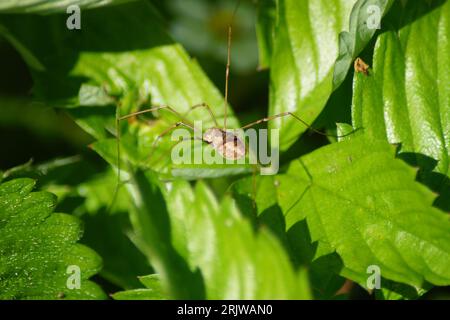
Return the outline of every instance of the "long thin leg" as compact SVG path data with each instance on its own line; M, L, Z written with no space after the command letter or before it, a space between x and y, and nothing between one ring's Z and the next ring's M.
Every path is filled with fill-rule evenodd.
M347 134L341 136L329 134L324 133L314 128L308 124L292 112L285 112L279 114L267 117L264 118L251 123L240 128L242 129L246 129L258 124L265 122L266 122L279 118L287 116L291 116L295 118L295 119L299 121L311 130L316 133L324 136L328 136L337 138L341 138L349 135L353 133L354 133L354 131Z
M227 126L227 117L228 105L229 77L231 61L231 51L232 31L232 27L235 16L240 4L240 0L237 0L236 3L232 16L231 22L228 26L227 59L226 69L225 76L225 86L224 107L224 124L223 128L226 132Z
M171 107L167 105L162 105L164 106L157 106L147 109L134 112L118 118L119 121L130 118L132 117L150 112L157 111L162 109L166 109L170 111L176 115L184 122L192 126L193 126L191 122L188 120L182 115L174 109Z
M186 116L195 109L203 107L206 108L210 115L216 126L217 127L219 127L219 125L217 121L216 117L215 117L213 112L209 105L205 103L201 103L196 105L195 105L190 108L184 115L184 117L188 117Z
M231 45L232 31L232 27L231 24L228 28L228 42L227 57L227 61L225 78L225 86L224 107L224 130L226 130L227 126L227 120L228 100L228 86L230 68L231 60Z
M190 137L188 138L183 138L182 140L178 141L170 147L170 149L162 155L156 161L157 163L164 157L169 153L171 153L173 149L174 148L179 144L185 141L191 140L192 141L196 140L201 141L205 141L201 138L197 137Z
M118 141L117 151L118 159L118 170L119 182L120 180L120 121L130 118L134 116L141 115L147 113L164 109L166 109L170 111L174 114L178 116L182 121L176 123L162 132L155 140L152 145L151 154L153 154L154 149L157 143L164 135L168 133L172 130L181 125L183 125L192 129L193 129L193 124L187 120L184 116L171 107L167 105L161 106L155 106L151 108L138 111L131 113L121 117L117 117L116 124L116 133Z
M192 125L181 122L178 122L164 130L162 133L157 136L153 143L151 148L150 157L153 155L154 149L159 140L167 134L171 132L173 130L180 126L184 126L194 130L194 128Z
M121 167L120 146L120 136L119 121L120 120L116 119L116 124L117 144L117 182L113 195L112 199L109 205L108 204L107 213L111 212L117 198L118 193L121 185Z
M257 184L256 177L258 166L253 166L252 179L252 202L253 208L255 211L257 216L257 206L256 202L257 190Z
M218 127L218 123L216 118L210 107L206 103L202 103L193 106L183 115L171 107L167 105L159 106L155 106L151 108L134 112L121 117L118 117L116 123L118 140L120 141L120 130L119 121L127 119L139 115L163 109L167 109L179 117L182 121L176 123L165 130L159 135L157 137L153 143L151 149L150 155L151 157L158 142L158 141L171 131L178 127L182 125L191 129L194 130L193 123L187 120L186 116L195 109L202 107L206 108L217 127ZM120 177L120 150L119 141L118 145L117 152L119 158L118 161L118 172Z
M119 118L119 120L123 120L135 116L143 114L150 112L157 111L162 109L166 109L170 111L176 115L183 121L192 125L192 123L187 119L187 115L194 110L202 107L206 109L209 113L217 128L218 127L219 127L217 120L212 110L208 104L204 103L200 103L193 106L185 113L183 115L181 114L171 107L167 105L161 106L155 106L151 108L131 113L126 115Z

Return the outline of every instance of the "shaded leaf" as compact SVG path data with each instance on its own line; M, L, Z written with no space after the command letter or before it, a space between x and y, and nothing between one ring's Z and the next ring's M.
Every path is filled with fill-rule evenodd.
M113 294L113 298L116 300L160 300L167 299L166 295L161 287L160 278L156 275L149 275L147 276L139 277L140 282L145 285L146 288L142 289L137 289L124 291Z
M381 300L407 300L418 299L427 292L430 286L429 284L426 289L412 287L404 284L398 283L384 279L382 279L382 286L381 290L375 290L375 295L376 299Z
M128 289L139 287L139 282L135 275L142 275L150 273L153 271L146 258L135 246L128 237L128 233L131 232L131 225L129 219L128 212L130 205L125 188L119 189L117 193L112 192L114 186L117 182L117 177L110 169L107 172L98 174L77 186L75 194L83 198L82 206L76 208L84 222L86 231L83 239L83 243L87 244L102 256L103 260L103 267L99 275L121 288Z
M269 68L273 49L273 41L275 29L276 13L276 0L257 0L257 15L256 32L258 43L259 51L259 64L258 68L261 69Z
M127 233L131 231L131 228L128 217L128 212L117 213L112 215L102 210L93 215L88 215L81 217L85 223L86 231L82 242L93 248L102 256L104 266L100 274L104 278L123 289L139 288L139 282L135 275L142 275L150 273L153 271L146 258L135 246L129 238Z

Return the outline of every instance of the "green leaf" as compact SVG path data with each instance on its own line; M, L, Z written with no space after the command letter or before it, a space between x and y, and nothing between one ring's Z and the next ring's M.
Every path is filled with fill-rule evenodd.
M352 7L355 1L341 0L337 1L319 0L309 1L287 0L279 0L278 4L277 23L275 30L271 67L270 107L269 114L273 115L289 111L294 113L308 123L312 123L322 110L333 90L333 67L339 52L338 35L346 28ZM288 117L283 117L268 123L273 128L281 128L280 137L280 148L285 151L308 128L295 119Z
M198 299L204 297L204 291L201 276L197 271L191 271L186 262L175 249L171 240L171 221L158 181L152 172L145 174L141 171L139 171L130 175L131 182L126 185L132 199L133 207L130 213L130 219L133 226L134 233L130 235L138 248L144 253L155 270L160 276L164 290L171 297L175 299Z
M124 188L119 189L117 194L111 191L111 187L116 184L117 179L114 173L108 172L83 183L77 187L77 193L81 196L84 201L82 207L77 208L86 227L86 231L83 239L83 243L87 244L102 256L103 260L103 267L100 273L102 277L122 288L127 289L135 288L139 286L139 282L135 276L151 273L153 271L146 258L129 239L128 234L131 230L131 225L129 220L128 211L130 204L126 192Z
M307 275L304 269L294 270L283 248L278 241L267 228L260 228L255 232L250 221L242 217L234 202L228 196L219 204L211 192L203 183L197 183L196 188L192 191L188 183L181 181L177 181L172 186L167 196L169 209L172 215L174 230L172 237L177 248L189 262L191 268L199 268L203 276L207 299L306 299L310 298Z
M168 299L162 288L159 277L156 275L149 275L147 276L139 277L140 282L145 285L146 289L137 289L124 291L113 294L113 298L116 300L159 300Z
M209 164L204 161L198 164L194 164L194 159L191 158L191 163L173 163L171 153L171 147L175 145L177 141L170 141L169 137L164 142L156 148L153 148L153 143L149 143L148 139L142 139L142 144L138 145L137 149L133 146L133 141L122 139L121 150L125 151L130 162L144 169L151 169L157 171L161 179L173 180L175 178L182 178L188 180L192 180L206 178L213 178L250 173L254 171L255 165L250 164L247 156L246 163L240 164L227 164L223 157L218 158L224 163L215 163ZM105 139L91 144L92 148L117 169L117 143L115 139ZM196 141L193 143L189 140L177 145L192 155L196 152L205 156L213 153L212 147L204 142ZM122 158L121 163L122 171L126 171L131 168L122 166L125 162ZM149 157L149 150L154 150ZM152 129L159 130L155 125ZM143 129L147 133L148 133L148 129Z
M355 58L360 54L382 24L381 18L387 13L394 2L394 0L358 0L353 7L350 18L349 27L349 31L342 32L339 36L339 54L334 69L333 84L336 89L344 80Z
M305 299L310 298L307 275L304 270L295 271L283 249L271 233L264 229L255 231L250 223L243 218L230 198L226 198L223 203L219 204L209 189L202 183L198 183L194 191L186 181L176 181L167 185L168 190L163 190L167 204L167 208L158 195L157 182L149 175L145 176L139 173L133 177L133 184L129 188L136 199L137 209L133 215L134 226L139 239L136 243L149 258L161 278L164 290L173 298L181 295L174 295L175 289L181 290L204 289L203 297L210 299L275 299L290 298ZM184 298L193 298L196 292L185 292ZM148 205L140 205L147 201ZM196 277L197 272L202 277ZM142 200L139 195L146 197Z
M56 201L55 196L48 192L31 192L35 183L33 179L21 178L0 184L0 299L102 299L106 297L102 290L95 284L88 279L100 270L102 264L101 259L94 251L87 247L76 243L81 237L82 230L79 219L69 215L52 212ZM81 285L80 289L69 289L66 284L71 274L66 273L68 266L78 266L80 270Z
M80 106L105 106L110 105L115 103L114 99L107 94L103 88L87 84L82 84L80 88L78 98Z
M281 208L278 203L282 195L279 191L279 180L278 176L258 176L254 182L252 178L245 178L238 181L232 185L231 189L233 196L237 203L241 212L251 213L256 211L256 223L263 228L269 229L279 240L289 254L290 260L297 266L307 267L309 273L312 290L316 299L329 299L333 298L344 282L343 278L338 275L342 267L342 263L337 255L328 255L314 260L316 246L311 240L308 229L304 220L298 222L287 229L284 216ZM256 204L256 209L254 206L254 201ZM254 218L252 214L250 218Z
M78 5L81 9L93 8L107 5L123 3L123 2L134 1L132 0L85 0L81 1L77 0L54 0L50 1L46 0L3 0L0 4L0 12L13 13L31 13L46 14L58 12L66 12L67 8L72 5Z
M102 277L122 288L127 289L135 288L139 286L139 282L135 275L142 275L151 273L153 271L146 258L134 245L129 238L128 234L131 230L131 225L129 219L128 212L130 205L125 188L120 188L116 193L112 191L114 186L117 182L117 176L110 170L105 173L99 174L84 182L76 187L76 195L83 198L83 206L76 209L81 215L85 225L86 232L83 238L83 243L87 244L102 256L103 260L103 267L100 273Z
M80 106L79 93L83 84L100 88L112 95L134 96L134 109L150 98L153 105L170 105L180 113L188 111L189 107L204 102L209 104L219 119L223 116L223 98L195 61L191 59L181 46L173 42L163 27L163 23L154 8L143 0L126 4L86 11L83 16L82 32L66 30L64 15L38 16L1 15L0 24L45 67L45 72L33 72L36 93L46 100L52 101L61 106ZM206 110L199 108L192 113L190 119L200 119L211 124L212 120ZM230 109L229 126L237 125ZM171 115L160 112L167 119L174 119ZM132 110L121 110L122 115Z
M205 102L211 107L219 125L223 125L224 101L220 92L206 76L196 61L190 58L184 49L169 37L157 12L148 2L139 1L83 12L81 31L65 29L65 15L38 16L24 15L0 15L0 30L22 54L31 67L35 85L34 92L39 98L59 107L64 106L82 128L101 142L116 133L115 122L115 112L112 101L119 101L119 116L155 105L169 105L181 114L188 112L191 106ZM138 121L122 122L120 127L122 139L123 161L131 162L135 166L155 167L155 163L149 163L151 148L156 137L180 119L165 109L146 117L139 117ZM206 108L196 108L186 117L189 121L201 120L205 129L215 125ZM227 127L238 127L238 123L229 107ZM172 144L167 137L158 144L157 149L168 150ZM162 164L153 168L158 171L167 172ZM147 121L150 116L159 117L159 121Z
M129 238L127 233L131 232L131 228L128 216L128 212L123 212L110 214L104 209L93 215L86 215L82 217L86 227L86 231L82 241L92 248L102 256L104 266L99 275L123 289L129 289L139 287L136 275L143 275L153 272L153 271L146 258L136 247Z
M448 70L450 59L449 33L450 29L450 3L437 1L427 2L417 2L409 1L404 8L399 2L393 7L386 23L391 27L378 37L373 58L373 70L368 77L357 73L354 79L354 91L352 111L354 127L363 128L364 133L374 138L385 139L391 143L400 144L401 157L410 163L421 168L419 179L430 186L433 190L442 194L441 198L437 200L443 209L450 210L449 198L450 194L450 136L450 92L449 88L450 78Z
M30 177L39 180L39 184L53 184L62 183L62 180L66 180L66 183L71 180L69 172L76 170L80 170L89 171L89 166L82 167L82 158L79 156L69 156L71 157L57 158L41 163L34 163L33 159L31 159L25 163L11 168L7 169L0 178L4 181L16 178ZM60 179L58 182L54 181Z
M403 284L398 283L384 279L382 279L382 286L381 290L375 290L375 296L377 300L414 300L418 299L427 292L428 289L416 288ZM431 287L430 285L426 287Z
M120 188L117 192L112 192L117 182L117 177L112 168L98 173L98 167L93 168L91 164L85 159L81 161L81 157L70 157L68 158L56 159L45 163L33 164L29 162L23 165L7 170L4 175L4 179L8 179L27 176L39 179L39 188L53 193L58 196L58 210L71 212L82 219L85 226L84 236L81 241L101 255L103 262L103 267L99 274L110 282L124 289L136 288L140 285L136 275L148 274L153 271L144 255L136 248L127 235L131 228L128 216L129 200L125 188Z
M78 96L82 83L103 88L110 94L125 96L138 89L137 98L141 98L141 103L150 96L152 104L164 105L168 104L181 113L186 112L190 106L204 102L209 104L219 118L223 113L223 98L199 67L178 44L174 43L163 27L163 23L154 8L143 1L86 11L83 16L82 32L67 30L65 26L65 15L53 15L44 17L32 16L2 15L0 21L4 28L46 68L44 73L33 73L36 84L35 90L42 97L64 106L79 106ZM193 118L211 121L208 112L202 108L193 112ZM131 110L121 110L122 115ZM230 125L234 125L231 114Z
M435 196L424 186L414 181L416 172L401 160L394 158L394 147L385 142L361 136L324 147L292 163L286 175L280 177L280 204L285 215L287 228L306 217L312 240L320 242L317 249L322 256L328 252L336 251L342 259L345 267L343 275L365 285L368 276L366 272L368 265L378 265L381 269L381 277L421 288L425 281L438 285L448 285L450 281L450 221L446 215L432 206Z
M260 70L265 69L270 67L270 62L272 54L273 48L273 41L275 29L276 13L276 0L258 0L257 5L257 15L256 32L258 43L259 51L259 65L258 67Z
M98 166L94 166L85 159L81 162L81 157L69 157L32 165L31 161L23 165L7 170L4 175L4 179L8 179L29 176L39 180L39 188L53 193L58 196L57 210L71 212L82 220L85 226L85 231L81 242L93 249L102 256L103 266L99 275L115 285L125 289L137 288L140 283L136 276L153 272L146 258L132 243L127 234L131 229L128 214L130 204L127 192L123 187L114 192L114 187L117 183L117 177L113 170L105 166L107 170L98 172Z
M345 123L336 123L336 125L337 129L336 134L339 138L336 139L339 141L341 141L351 139L352 133L354 132L354 128L350 125Z
M312 123L322 111L333 91L337 89L344 80L352 62L369 42L377 29L372 27L374 14L374 7L381 20L392 4L394 0L324 1L304 1L282 0L277 2L278 8L277 21L274 34L272 53L270 100L270 115L279 114L287 111L294 112L307 123ZM287 150L307 128L292 117L284 117L273 121L270 125L274 128L281 128L281 134L280 149ZM268 40L260 40L260 55L268 56ZM259 35L259 39L270 39L270 30L265 33L265 38ZM266 20L268 16L263 14ZM345 31L348 25L349 31Z

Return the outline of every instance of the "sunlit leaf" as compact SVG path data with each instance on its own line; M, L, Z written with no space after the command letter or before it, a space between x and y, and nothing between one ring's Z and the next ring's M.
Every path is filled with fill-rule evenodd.
M385 24L389 23L390 29L379 36L375 48L373 60L373 68L368 77L357 73L354 80L353 115L353 127L362 128L361 132L375 138L382 139L400 145L401 157L413 165L420 167L419 178L442 196L437 200L439 205L446 210L450 210L450 146L450 76L448 70L450 59L449 33L450 29L450 3L441 1L421 2L408 1L404 8L399 2L392 9Z
M82 230L79 219L66 214L53 213L56 200L54 195L48 192L32 192L35 183L33 179L21 178L0 184L0 299L105 299L105 295L99 287L88 279L101 269L101 258L91 249L76 242L81 238ZM71 271L67 273L69 266L76 266L80 272L80 288L71 287L66 283L71 283L70 276L78 276Z
M133 177L134 182L130 189L137 198L135 224L145 252L160 275L161 280L173 298L175 290L187 290L195 288L204 288L205 297L211 299L276 299L289 298L306 299L310 297L307 276L304 270L295 271L283 249L275 238L266 230L262 229L255 232L251 224L242 217L234 203L228 198L219 204L209 189L202 183L198 183L194 191L185 181L177 181L169 185L169 190L164 192L167 200L167 206L157 208L156 199L149 199L149 194L158 195L157 186L144 179L143 175ZM194 270L200 271L201 277L196 279L193 275ZM146 195L145 199L138 198L138 194ZM147 207L141 206L141 203L153 204ZM191 273L186 271L186 266L190 266ZM170 223L171 232L166 232ZM183 282L174 288L178 281Z
M388 11L394 2L394 0L360 0L355 3L349 21L349 31L343 31L339 36L339 53L334 70L333 84L336 89L344 80L353 62L372 38L377 30L382 28L382 18Z
M233 196L242 212L246 212L251 218L256 220L256 224L264 228L268 228L279 240L283 245L294 265L308 268L311 285L311 289L316 299L329 299L334 298L337 292L344 283L344 278L338 275L342 268L342 263L337 255L328 255L315 259L316 244L312 243L310 235L305 221L300 221L286 228L286 224L282 209L278 203L279 199L283 200L282 195L279 191L279 178L276 176L261 176L254 178L248 178L242 179L233 184L231 188ZM253 213L256 213L256 217L253 217Z
M448 285L450 281L450 222L447 215L431 206L435 197L425 186L414 181L417 172L401 160L394 158L394 147L385 142L363 137L354 138L322 148L292 163L286 175L279 177L280 204L286 219L287 228L306 217L312 241L318 241L321 255L335 250L342 259L345 267L344 275L365 285L367 276L366 269L373 264L380 267L382 277L421 288L426 281L438 285Z
M341 0L337 1L321 0L308 1L286 0L279 0L277 4L277 24L275 30L271 67L270 105L269 114L277 114L288 111L293 112L307 123L312 123L322 110L333 90L333 74L334 64L339 52L339 33L347 28L351 10L355 1ZM287 149L308 128L292 117L283 117L269 123L272 128L280 128L280 149Z
M83 9L93 8L108 5L121 3L125 2L134 1L132 0L81 0L54 0L50 1L46 0L3 0L0 4L0 12L13 13L31 13L48 14L58 12L66 12L67 8L72 5L76 5Z
M333 91L343 82L351 64L356 57L368 43L379 26L371 26L375 7L380 20L393 2L386 0L332 1L305 1L283 0L277 2L276 25L273 40L271 71L270 106L269 115L278 114L289 111L294 113L306 122L311 124L321 112ZM271 127L281 129L280 149L285 150L291 146L300 135L309 128L291 117L284 117L273 121ZM263 49L261 54L266 55L267 49Z

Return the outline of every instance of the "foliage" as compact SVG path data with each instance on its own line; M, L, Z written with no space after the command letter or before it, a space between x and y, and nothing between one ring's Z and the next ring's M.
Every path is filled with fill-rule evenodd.
M333 0L260 0L256 2L255 39L246 39L254 24L233 16L234 5L223 1L199 5L191 1L171 1L168 5L146 1L83 1L81 30L66 29L66 7L75 1L8 0L0 4L0 35L13 46L25 62L33 80L33 102L65 111L92 138L89 148L97 153L96 161L82 157L60 158L36 165L32 162L4 171L0 193L0 299L59 298L105 298L104 292L88 278L96 273L111 286L112 299L340 299L349 297L344 281L350 280L372 293L367 283L369 266L381 268L381 288L372 295L378 299L417 299L435 286L450 286L450 207L449 146L450 120L449 55L450 1ZM280 128L280 141L270 147L281 149L281 172L271 176L253 176L257 165L175 165L168 156L174 143L167 135L154 145L157 137L181 119L167 109L119 120L130 113L155 106L169 105L189 121L202 120L203 129L224 125L224 97L203 70L213 70L210 63L194 60L171 36L191 35L184 43L196 54L217 55L213 65L226 56L226 27L232 21L239 53L249 52L258 39L259 65L267 80L254 96L256 113L266 109L268 116L292 112L308 124L327 127L328 132L339 136L326 139L292 117L281 117L268 123L268 129ZM65 269L68 263L81 265L84 285L80 291L65 290ZM227 104L227 128L236 128L249 122L241 105L233 111ZM359 56L370 66L367 72L351 72L351 64ZM192 150L202 147L209 153L212 147L199 141L182 143ZM80 239L80 219L85 223L86 235L82 241L99 254L76 242ZM379 9L380 29L371 26L375 7ZM191 106L208 103L218 123L203 106L190 112ZM252 64L250 56L242 58L242 74ZM55 205L74 216L51 213ZM31 192L35 182L27 177L38 179L40 192ZM257 99L269 91L268 103ZM215 32L223 29L224 38L215 38ZM200 24L205 24L205 36L199 35ZM174 11L173 22L164 15ZM245 2L242 12L252 6ZM232 62L241 54L232 54Z
M35 183L32 179L23 178L1 183L0 189L0 299L104 299L105 295L99 287L88 279L99 271L101 267L101 258L89 248L77 243L82 234L81 221L70 215L52 212L56 203L55 196L47 192L32 192ZM79 289L72 289L66 286L68 279L67 268L73 265L80 267L81 285Z
M176 298L243 299L309 299L306 271L294 272L286 254L273 236L263 229L255 233L250 223L243 218L230 198L225 198L220 205L211 192L203 183L198 183L194 191L187 182L179 181L170 186L168 191L161 190L154 181L154 177L137 172L133 177L130 187L136 206L132 213L132 219L136 233L133 237L136 243L146 254L166 287L166 292ZM160 199L165 194L166 203ZM155 204L162 206L155 211ZM271 270L280 270L276 274Z
M448 285L450 281L449 268L450 222L444 214L431 206L435 197L428 189L414 181L416 171L400 160L394 160L394 147L384 142L359 137L322 148L292 163L286 174L279 177L279 203L285 215L287 228L306 217L311 236L311 240L319 242L316 256L335 250L342 259L346 269L343 274L352 279L364 284L367 277L367 267L371 265L379 265L385 278L412 285L421 288L425 280L436 285ZM326 194L327 201L321 203ZM294 185L296 192L292 192Z
M419 178L442 196L437 200L440 207L448 211L450 207L448 194L450 165L449 154L450 113L449 109L450 93L448 89L449 74L444 66L449 63L449 16L450 4L447 2L436 7L430 14L424 14L431 9L429 5L422 3L402 8L398 2L386 22L389 27L388 31L379 36L375 45L373 60L373 73L372 77L355 76L352 111L353 127L365 127L364 133L371 137L385 139L393 144L400 144L400 156L411 164L420 168ZM427 41L422 38L426 33ZM435 6L440 4L436 1Z
M85 0L81 2L76 0L55 0L51 1L41 0L4 0L0 5L0 12L13 13L33 13L46 14L60 12L65 12L68 7L72 5L77 5L84 9L85 8L93 8L103 6L105 5L118 4L134 0Z
M368 6L373 5L381 9L381 14L393 2L388 0L368 1L364 0L354 1L306 1L284 0L278 2L276 24L274 28L271 69L270 107L269 114L277 114L288 111L296 113L309 124L319 115L333 91L342 83L349 69L351 63L369 41L376 29L370 29L366 22L369 15ZM299 125L294 118L282 118L273 122L273 128L280 128L280 149L286 149L293 144L300 134L306 131L307 127ZM272 9L267 6L263 9L267 12ZM260 25L266 21L260 19ZM349 23L349 32L345 31ZM263 52L269 51L263 47Z

